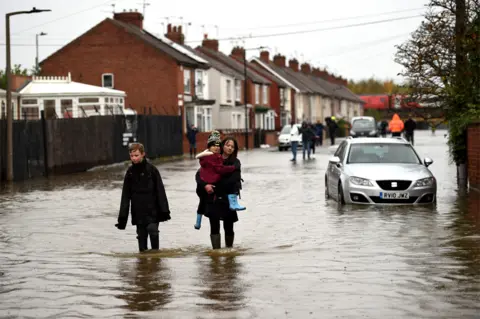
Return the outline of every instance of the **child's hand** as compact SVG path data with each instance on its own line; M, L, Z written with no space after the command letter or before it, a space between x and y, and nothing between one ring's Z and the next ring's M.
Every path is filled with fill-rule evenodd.
M214 187L216 186L209 184L208 183L205 187L206 192L209 194L215 193L214 192Z

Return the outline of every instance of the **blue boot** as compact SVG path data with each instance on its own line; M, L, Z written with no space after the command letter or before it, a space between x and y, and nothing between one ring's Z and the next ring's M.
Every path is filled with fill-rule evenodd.
M202 227L201 226L202 216L204 215L200 214L197 213L196 225L195 223L194 228L198 230Z
M246 207L244 207L239 204L237 199L238 195L236 194L229 194L228 196L229 202L229 206L230 210L237 211L241 211L246 209Z

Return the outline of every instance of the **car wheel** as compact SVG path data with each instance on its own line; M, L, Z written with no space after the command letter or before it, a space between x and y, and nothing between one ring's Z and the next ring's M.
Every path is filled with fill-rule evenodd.
M337 202L342 205L344 205L345 204L343 188L341 183L340 181L338 187Z
M327 177L325 179L325 199L328 200L331 198L329 192Z
M283 151L283 148L279 146L278 149L279 152Z

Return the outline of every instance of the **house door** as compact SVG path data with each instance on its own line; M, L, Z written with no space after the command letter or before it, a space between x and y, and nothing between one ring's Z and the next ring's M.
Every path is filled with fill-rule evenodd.
M44 105L44 111L45 119L53 119L57 118L56 109L55 111L56 105L56 101L54 100L45 100L43 101Z

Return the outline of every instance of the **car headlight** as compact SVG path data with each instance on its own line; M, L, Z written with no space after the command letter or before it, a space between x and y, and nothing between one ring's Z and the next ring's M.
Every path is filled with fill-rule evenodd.
M350 177L350 182L355 185L364 186L373 186L373 185L370 181L370 180L362 178L356 177Z
M351 130L350 129L350 134L353 135L357 134L356 133L355 131Z
M374 135L377 133L375 132L377 131L373 130L369 132L369 135Z
M427 178L421 179L416 182L414 186L415 187L426 187L434 185L435 179L434 177L429 177Z

